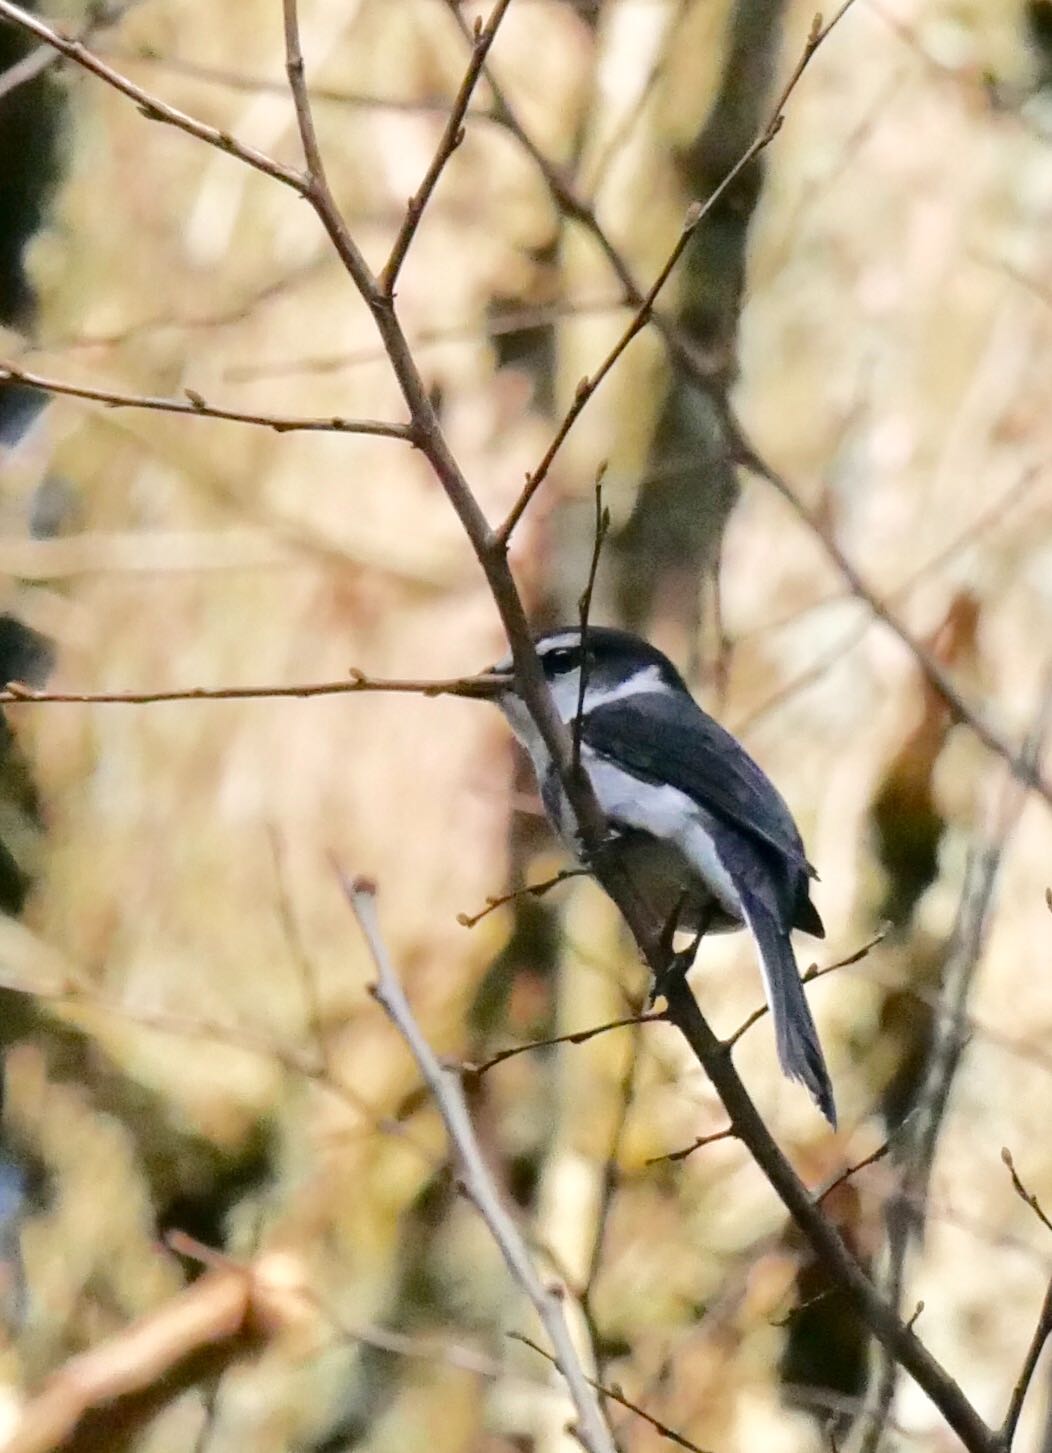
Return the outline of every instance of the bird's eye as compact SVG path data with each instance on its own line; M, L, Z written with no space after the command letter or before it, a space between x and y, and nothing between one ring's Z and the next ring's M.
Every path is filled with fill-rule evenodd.
M571 648L557 648L546 653L545 660L546 665L557 672L561 672L571 669L575 664L575 651Z

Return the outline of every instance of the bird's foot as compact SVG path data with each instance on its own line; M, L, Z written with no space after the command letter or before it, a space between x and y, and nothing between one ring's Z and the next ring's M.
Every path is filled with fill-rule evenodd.
M688 948L672 954L663 967L654 977L647 999L647 1010L651 1010L659 998L668 999L669 991L677 981L684 978L692 966L700 936Z
M661 939L661 945L664 967L656 973L648 998L648 1008L652 1008L658 996L668 999L668 991L678 980L683 979L692 967L704 936L714 917L714 908L710 904L703 914L687 947L677 952L673 947L680 919L687 904L689 895L685 893L680 899L664 928Z
M689 896L685 893L680 899L669 918L661 935L661 948L664 967L655 974L648 998L648 1008L652 1008L658 997L669 997L667 992L678 979L684 978L692 966L705 930L704 924L699 927L688 946L677 952L674 947L674 939Z

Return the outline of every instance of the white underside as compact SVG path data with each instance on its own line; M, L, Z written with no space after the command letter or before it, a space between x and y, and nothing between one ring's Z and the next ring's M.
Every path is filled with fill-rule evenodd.
M674 787L649 783L629 774L606 759L599 757L588 746L582 746L581 760L606 818L674 845L691 866L694 873L727 912L740 921L742 914L739 896L731 878L720 859L702 813L692 799ZM500 703L510 724L529 754L539 784L547 779L551 758L525 706L511 694ZM570 673L567 679L558 682L554 697L564 722L576 711L576 673ZM574 816L564 794L560 797L560 820L554 825L571 854L578 855Z

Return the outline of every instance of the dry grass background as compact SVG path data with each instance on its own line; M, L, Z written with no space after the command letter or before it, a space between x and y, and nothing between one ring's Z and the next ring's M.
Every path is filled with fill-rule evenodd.
M565 1405L538 1358L503 1337L531 1323L483 1229L442 1175L442 1133L401 1044L365 991L370 970L325 855L378 878L389 945L433 1045L464 1056L619 1015L645 985L609 907L591 887L560 888L550 912L504 910L468 933L455 916L557 860L518 802L512 755L498 719L467 702L367 697L323 701L35 708L10 714L43 806L33 891L22 920L2 929L3 978L44 988L75 983L79 1001L10 1015L4 1109L8 1142L44 1173L46 1192L20 1232L28 1295L3 1357L10 1406L64 1358L173 1294L186 1269L159 1244L158 1226L188 1221L236 1254L283 1249L340 1320L435 1336L435 1358L379 1354L320 1316L167 1401L126 1435L134 1448L566 1448ZM1048 687L1052 521L1049 96L1018 0L859 0L793 95L748 234L735 398L755 444L792 479L870 583L1014 741L1031 730ZM4 458L1 556L15 609L58 644L55 684L89 690L299 681L345 674L442 675L475 669L502 651L496 614L450 510L422 460L394 441L271 431L55 400ZM812 990L843 1116L835 1137L777 1072L766 1024L744 1040L738 1061L778 1137L815 1185L876 1147L912 1095L972 847L1011 802L1004 770L930 695L908 655L847 591L820 544L762 482L744 478L719 554L726 680L715 667L711 572L655 558L643 625L694 669L699 696L741 734L788 796L820 872L826 963L895 919L881 949ZM708 1082L663 1027L512 1059L486 1076L471 1099L487 1152L552 1267L584 1296L604 1375L707 1450L828 1448L823 1409L789 1410L784 1379L860 1389L862 1346L834 1297L783 1324L794 1302L823 1291L761 1175L732 1142L674 1164L649 1162L724 1123ZM39 305L32 338L9 336L6 351L43 374L266 411L400 418L395 388L368 321L309 209L268 180L160 125L90 78L66 70L63 173L28 258ZM999 1153L1008 1144L1029 1188L1052 1203L1047 1127L1052 1049L1049 807L1031 797L1012 826L971 1008L976 1019L937 1150L924 1243L911 1257L904 1307L986 1416L1000 1418L1051 1269L1049 1235L1013 1192ZM448 168L404 269L398 301L463 469L491 516L505 512L570 398L625 321L595 244L560 222L542 178L507 131L480 115ZM684 157L705 126L732 60L733 8L721 0L606 0L593 26L583 5L513 0L492 60L531 135L579 184L641 278L654 274L690 201ZM291 104L281 88L280 7L270 1L142 0L97 46L150 90L286 161L299 159ZM540 618L570 613L587 567L591 483L601 459L619 535L661 459L666 370L658 340L644 336L586 410L514 545L519 580ZM451 96L465 65L465 44L439 0L303 0L304 47L315 86L410 103ZM367 256L380 259L435 148L441 112L318 100L321 140L336 193ZM731 1029L760 999L747 942L725 938L704 947L696 989L720 1029ZM877 1255L897 1169L888 1159L857 1176L829 1207L862 1255ZM956 1447L918 1391L901 1387L890 1446ZM771 8L759 41L780 73L800 54L812 7ZM341 1096L237 1038L323 1054ZM58 477L67 503L52 539L27 539L32 502ZM506 1363L496 1380L454 1367L440 1350L452 1341L480 1346ZM1017 1446L1049 1448L1043 1375ZM607 617L624 605L617 541L599 590ZM629 1415L614 1424L628 1449L658 1447L657 1431ZM550 328L493 337L486 325L522 308ZM217 1027L209 1037L143 1027L168 1015ZM687 498L706 511L706 478L687 473ZM550 322L553 302L589 310Z

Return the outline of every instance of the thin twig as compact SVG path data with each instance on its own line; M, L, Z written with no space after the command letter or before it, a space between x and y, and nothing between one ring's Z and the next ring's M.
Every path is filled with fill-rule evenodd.
M840 969L852 966L863 960L886 936L889 929L883 928L867 942L847 956L821 968L813 963L801 976L802 983L808 984ZM766 1016L770 1010L765 1003L752 1012L730 1036L726 1041L728 1048L733 1048L750 1028Z
M0 73L0 101L22 86L31 83L43 75L60 61L61 57L50 44L43 43L37 46ZM107 28L119 22L137 0L128 0L128 4L108 6L99 4L90 7L88 21L77 38L82 41L87 41L100 30Z
M380 436L410 442L413 436L406 424L378 420L356 420L340 416L314 417L286 416L229 409L209 404L193 389L185 389L185 399L125 393L43 376L23 369L8 361L0 360L0 382L12 382L40 392L98 402L113 410L127 408L234 422L263 427L278 433L299 432L325 432Z
M566 1383L578 1416L576 1434L589 1453L614 1453L614 1444L579 1361L567 1325L560 1296L543 1284L516 1226L502 1203L481 1154L456 1073L441 1066L421 1033L389 957L378 923L374 885L364 880L350 881L340 874L341 885L360 926L379 977L372 993L406 1042L442 1116L462 1171L464 1190L489 1228L515 1281L533 1304L555 1349L555 1361Z
M29 11L9 0L0 0L0 19L5 19L31 34L132 100L147 119L170 125L204 143L234 157L250 167L302 193L306 182L301 174L247 145L239 142L229 133L202 122L170 105L137 85L110 66L80 41L50 26Z
M920 1384L971 1453L1001 1453L996 1435L984 1422L957 1383L874 1286L833 1225L823 1215L777 1145L732 1066L726 1045L718 1039L698 1008L684 977L671 979L667 988L669 1017L685 1037L716 1088L736 1132L783 1201L817 1258L848 1297L874 1336Z
M353 669L346 679L310 683L213 688L199 687L151 691L73 692L38 690L17 682L9 682L0 693L0 705L80 704L144 705L172 702L282 699L304 699L313 697L377 692L382 693L415 694L432 697L443 695L474 697L480 693L474 687L494 678L485 676L439 680L371 678Z
M379 276L380 287L387 297L393 298L398 276L430 198L448 161L463 140L465 116L488 54L511 0L497 0L484 27L477 19L471 57L447 120L443 133L421 185L408 201L405 216L386 263Z
M656 1022L667 1022L664 1011L635 1015L613 1020L581 1031L570 1032L509 1047L497 1052L486 1060L478 1064L467 1061L462 1062L456 1067L463 1073L476 1080L498 1065L522 1054L565 1044L580 1045L598 1036L613 1030Z
M1000 1430L1000 1437L1005 1453L1010 1452L1029 1387L1042 1352L1052 1333L1052 1281L1045 1294L1035 1329L1029 1344L1019 1376L1013 1388L1003 1424Z
M1024 749L1017 749L994 728L974 705L965 699L950 675L925 645L914 637L873 587L866 582L858 569L828 531L816 510L809 506L787 479L764 460L746 439L728 413L726 426L733 435L735 456L738 463L770 484L807 528L846 582L852 594L866 604L874 618L887 628L909 652L926 680L944 701L954 719L966 725L989 751L1004 761L1016 779L1039 794L1052 807L1052 785L1040 772L1038 765Z
M692 1144L684 1148L647 1159L645 1164L652 1165L666 1162L675 1163L683 1161L699 1149L711 1144L728 1139L737 1138L733 1127L726 1128L697 1138Z
M236 92L288 96L288 80L206 64L180 56L154 53L148 49L115 44L99 47L99 53L126 63L148 66ZM372 110L407 115L434 114L448 115L450 103L448 99L439 97L394 97L313 83L309 88L310 102L343 106L353 110ZM489 108L472 105L467 113L470 118L493 123L496 119Z
M1024 799L1009 777L1002 804L985 832L985 840L971 853L944 969L934 1034L915 1108L902 1128L905 1134L900 1185L885 1207L888 1246L881 1281L887 1301L898 1313L904 1292L908 1254L913 1239L923 1232L932 1166L951 1091L968 1038L967 1006L985 946L1001 862ZM881 1348L866 1399L869 1423L860 1445L860 1453L878 1453L898 1383L898 1365L891 1348ZM1043 695L1024 749L1024 761L1031 767L1038 761L1052 710L1052 680L1046 679Z
M580 635L580 659L578 695L572 731L571 767L575 774L580 773L581 741L584 724L584 706L590 669L588 646L588 634L592 601L603 546L610 527L610 512L602 504L602 483L608 466L603 462L597 471L594 485L595 521L592 552L586 584L578 603Z
M694 202L688 210L678 238L652 284L638 300L634 315L596 370L578 383L573 399L538 466L528 475L522 490L498 532L499 539L507 543L522 516L547 476L555 457L580 414L630 343L652 320L657 299L697 229L740 175L774 140L783 125L785 106L817 50L850 8L855 0L845 0L827 25L816 15L801 55L775 103L768 120L723 178L703 202Z
M1014 1164L1013 1157L1005 1146L1000 1153L1003 1162L1010 1174L1013 1187L1016 1193L1032 1211L1047 1229L1052 1231L1052 1222L1044 1211L1037 1197L1026 1188L1019 1176Z
M709 1453L636 1403L629 1399L619 1387L588 1378L589 1384L604 1397L613 1401L647 1422L660 1436L693 1453ZM508 1336L528 1347L549 1362L554 1363L552 1356L528 1337L518 1332L509 1332Z
M874 1151L859 1161L846 1168L815 1194L814 1199L816 1205L820 1205L835 1190L855 1176L858 1172L884 1159L891 1151L894 1137L889 1137Z
M417 351L448 342L488 341L529 328L539 327L565 317L603 316L623 309L624 303L616 297L590 300L557 299L548 303L517 307L484 320L431 326L414 332L407 342ZM370 344L337 353L309 355L290 359L286 355L273 362L266 360L228 366L221 375L230 382L253 382L261 379L284 378L299 374L326 374L362 365L385 361L388 354L383 346Z
M475 914L457 913L457 921L462 927L473 928L481 921L499 908L526 897L535 898L543 897L554 888L575 877L590 876L590 870L583 867L572 867L563 869L549 878L536 883L526 885L508 893L487 898L485 907Z
M653 311L650 320L663 339L675 367L703 394L718 404L727 449L732 460L769 483L784 498L846 582L852 594L867 604L875 619L887 627L915 661L927 681L949 705L956 719L967 725L990 751L1006 762L1015 776L1052 806L1052 787L964 698L948 674L864 580L830 535L819 515L806 504L798 490L759 455L729 408L720 379L699 355L681 329L659 311ZM561 215L583 227L595 242L622 287L626 304L638 310L645 296L629 266L598 220L594 208L572 188L561 169L547 157L522 123L490 67L485 70L496 117L537 166ZM443 0L465 35L471 35L456 0ZM846 6L839 11L823 34L844 16Z

